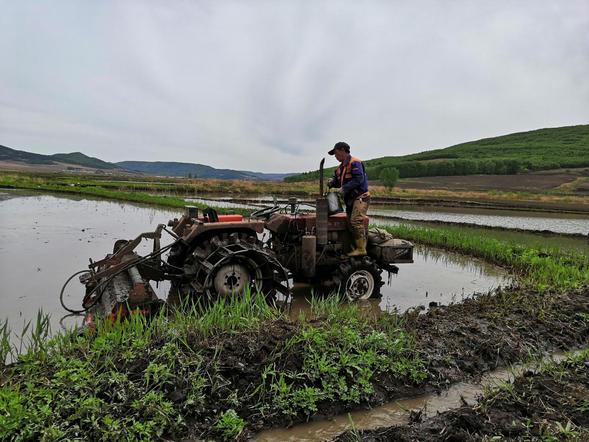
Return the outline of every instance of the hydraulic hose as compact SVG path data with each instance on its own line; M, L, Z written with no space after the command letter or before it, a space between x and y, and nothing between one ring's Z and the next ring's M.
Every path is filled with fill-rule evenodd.
M63 308L67 311L73 314L78 314L83 313L87 310L86 309L78 310L71 309L66 306L64 301L63 298L64 293L67 286L74 277L80 274L90 272L87 270L81 270L71 275L66 281L62 287L61 291L60 292L60 303Z
M74 277L80 274L89 272L89 270L81 270L71 275L64 284L60 292L60 304L68 312L75 314L85 313L89 309L95 305L101 298L105 288L112 280L116 276L125 271L129 268L134 266L161 254L170 249L178 241L176 241L160 249L156 252L153 252L136 261L130 263L97 285L86 296L86 297L90 296L100 288L101 290L92 303L92 304L80 310L71 309L65 305L63 298L64 293L67 286Z

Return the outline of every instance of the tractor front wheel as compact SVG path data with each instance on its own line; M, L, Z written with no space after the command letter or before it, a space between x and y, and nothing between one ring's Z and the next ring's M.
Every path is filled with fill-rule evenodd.
M338 293L344 296L350 301L366 300L370 298L376 298L380 296L380 289L383 284L381 274L381 270L374 260L367 256L354 258L340 264L332 276L331 286L337 288Z

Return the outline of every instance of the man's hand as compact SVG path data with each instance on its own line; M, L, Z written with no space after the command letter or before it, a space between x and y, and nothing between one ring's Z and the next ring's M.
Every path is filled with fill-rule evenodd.
M342 187L341 187L337 189L337 192L338 194L343 196L344 195L344 191Z

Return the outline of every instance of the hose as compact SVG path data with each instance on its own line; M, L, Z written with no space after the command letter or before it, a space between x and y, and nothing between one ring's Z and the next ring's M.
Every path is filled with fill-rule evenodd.
M149 254L136 261L130 263L116 272L105 280L96 285L90 292L86 294L86 298L90 296L100 288L102 289L90 305L80 310L71 309L65 305L63 298L64 293L67 286L74 277L80 274L89 272L89 270L81 270L71 275L64 284L60 292L60 304L65 310L73 314L85 313L89 309L95 305L101 298L105 288L114 278L116 276L134 266L161 254L168 250L179 241L176 241L156 251Z
M71 309L66 306L63 297L65 289L71 280L76 276L83 273L87 273L90 271L86 270L81 270L71 275L66 281L62 287L59 298L60 298L60 303L63 308L67 311L73 314L78 314L83 313L87 310L86 309L78 310Z

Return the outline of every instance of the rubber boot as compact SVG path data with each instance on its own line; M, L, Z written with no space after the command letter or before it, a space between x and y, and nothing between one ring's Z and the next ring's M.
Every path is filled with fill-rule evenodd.
M355 249L348 253L347 256L349 257L353 257L364 256L367 254L366 251L366 239L363 237L359 237L355 238Z

